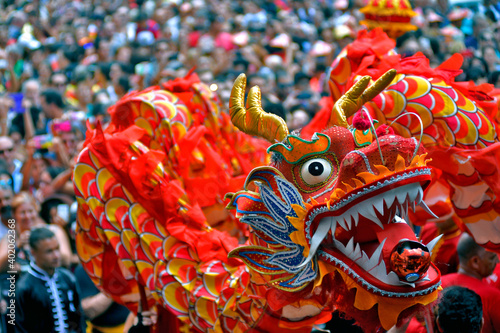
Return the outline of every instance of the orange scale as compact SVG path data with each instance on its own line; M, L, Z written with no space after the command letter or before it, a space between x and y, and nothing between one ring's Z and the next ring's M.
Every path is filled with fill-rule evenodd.
M219 261L209 261L201 264L199 268L199 271L203 273L210 274L220 274L227 273L228 271L223 263Z
M117 183L115 178L115 182L116 182L109 190L109 195L108 193L109 198L114 197L126 198L126 195L121 184Z
M166 235L159 233L159 232L156 226L156 220L152 217L151 216L145 217L141 216L141 222L143 232L146 232L154 234L159 236L163 238Z
M207 291L211 296L215 297L219 297L222 289L226 281L230 276L230 274L226 273L224 274L204 274L203 277L203 283Z
M335 60L332 64L332 67L330 75L330 80L340 85L345 85L350 76L352 72L350 61L344 56L345 57L340 57Z
M198 324L205 330L210 329L214 326L218 316L217 311L217 307L215 302L206 300L201 298L196 301L195 306L195 310L198 318L203 320L198 320Z
M147 132L148 136L152 137L153 135L153 128L149 122L149 121L144 118L140 117L139 117L134 120L134 124L139 127L143 129Z
M394 90L399 92L405 95L407 95L408 87L408 83L404 76L402 76L402 78L398 80L396 77L395 80L396 82L390 85L387 89L390 90Z
M85 234L86 233L81 232L76 234L75 237L76 244L76 248L78 255L83 262L88 262L94 257L104 251L104 246L102 243L90 240Z
M434 99L434 107L429 109L431 109L435 117L445 117L455 115L457 111L457 106L450 96L441 91L442 90L434 89L429 93Z
M95 179L96 171L94 168L89 165L85 164L78 163L75 167L74 175L74 183L78 190L82 193L84 197L89 197L89 186L88 186L91 181Z
M478 142L479 138L479 134L477 128L472 120L468 117L460 112L456 115L460 123L460 129L455 133L456 141L461 144L468 145L474 145Z
M179 122L176 122L171 124L172 133L176 140L177 141L181 140L185 135L187 133L187 129L184 124Z
M436 77L432 79L432 84L433 86L442 87L449 87L449 86L443 79L437 78Z
M176 105L168 101L156 101L154 105L158 111L161 117L161 118L172 119L177 114L177 110Z
M111 188L117 184L117 182L113 175L110 173L108 169L101 169L97 172L96 177L96 182L98 193L100 198L113 197L111 196L107 196L108 193L111 192Z
M460 91L456 91L457 95L457 98L456 103L458 107L459 108L463 111L468 112L476 112L477 110L476 104L462 93Z
M182 314L186 315L188 314L189 304L186 295L182 286L177 282L172 282L174 283L166 284L162 292L163 298L167 306L173 311L176 316L178 316Z
M453 88L450 86L436 86L434 85L433 89L437 89L448 95L452 100L456 102L459 98L458 96L458 92Z
M88 150L83 151L79 157L78 162L78 164L88 165L94 168L94 169L98 169L95 165L90 155L90 150L86 149Z
M163 90L161 91L157 91L156 94L157 92L156 100L164 100L174 104L178 102L179 100L179 98L174 94L168 91Z
M416 103L408 102L406 110L408 112L413 112L417 114L420 118L422 121L423 127L424 129L431 125L433 123L434 119L432 113L428 108L423 105ZM420 122L416 121L417 122L413 122L418 125L417 126L415 131L420 131ZM413 129L411 133L415 133Z
M438 132L436 126L433 124L432 124L424 129L424 134L426 134L434 138L437 138L438 134Z
M184 284L193 281L197 277L197 273L195 268L197 263L191 260L179 259L173 259L168 262L167 268L167 272L172 275L176 277Z
M394 90L386 90L381 94L384 94L385 100L385 105L383 111L387 119L388 118L395 118L401 114L404 110L406 106L406 97L401 92Z
M146 211L142 205L138 203L134 203L129 209L129 213L134 230L139 233L143 232L143 224L146 219L150 217L150 214Z
M105 209L106 218L108 219L110 223L114 225L117 229L117 230L121 229L121 222L123 217L128 213L129 207L129 202L123 199L119 198L112 198L106 202Z
M407 90L405 94L408 99L414 99L422 96L430 92L431 88L431 86L430 82L426 79L422 77L412 76L406 76L405 80L407 83Z
M160 290L166 285L173 282L177 282L177 280L166 272L166 268L158 269L156 273L156 263L155 265L156 289Z
M433 137L429 135L424 133L422 137L422 144L427 147L428 146L432 146L436 144L436 139Z
M77 219L79 227L84 230L88 232L95 221L92 215L91 214L89 207L85 204L79 203L79 208L77 211Z
M216 303L212 301L201 298L196 301L195 306L195 310L198 316L204 320L208 323L209 327L213 327L217 319L218 315Z
M496 133L494 124L491 121L483 112L484 111L480 111L477 113L480 119L481 125L478 129L480 134L481 138L489 142L493 142L497 139L497 135Z
M435 119L434 124L436 128L438 133L438 137L435 138L437 142L445 146L454 146L456 142L454 133L453 132L448 125L448 124L445 120L441 119Z
M162 249L162 239L159 237L155 235L146 233L142 233L140 237L140 244L143 251L151 262L156 262L157 258L156 254L158 250L158 249Z

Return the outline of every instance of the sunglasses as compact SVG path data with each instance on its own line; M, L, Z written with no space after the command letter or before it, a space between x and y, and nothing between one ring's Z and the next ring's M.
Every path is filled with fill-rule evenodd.
M12 180L10 179L6 180L0 180L0 186L4 187L9 186L13 185L12 184Z
M12 147L13 148L3 149L5 150L0 150L0 155L3 155L7 152L13 152L14 148Z

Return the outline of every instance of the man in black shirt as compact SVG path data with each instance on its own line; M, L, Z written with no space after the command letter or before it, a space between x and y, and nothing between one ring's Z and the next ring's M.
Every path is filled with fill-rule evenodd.
M32 229L29 240L32 258L27 274L23 275L17 284L16 297L16 332L29 333L33 332L44 333L62 332L75 333L85 333L85 323L80 301L80 297L75 278L68 270L60 267L61 259L58 242L53 232L46 227Z

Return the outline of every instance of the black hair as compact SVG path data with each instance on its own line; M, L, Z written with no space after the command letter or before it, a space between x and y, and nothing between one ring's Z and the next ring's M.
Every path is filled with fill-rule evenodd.
M495 85L496 85L500 77L500 71L493 71L495 72L491 72L488 78L488 83Z
M467 261L474 256L477 255L480 250L483 249L480 245L478 245L472 237L467 234L464 233L461 237L457 245L457 253L461 262L465 262Z
M445 289L442 295L438 308L438 316L437 320L444 333L479 333L482 325L482 316L483 312L481 299L479 295L473 291L467 288L458 286L454 286Z
M36 250L39 242L48 239L55 237L55 234L51 230L46 227L39 227L41 228L36 228L32 230L31 231L29 239L29 244L32 249Z
M41 93L41 94L45 99L47 104L55 104L60 108L64 108L64 104L62 96L60 92L54 89L46 89L46 90Z

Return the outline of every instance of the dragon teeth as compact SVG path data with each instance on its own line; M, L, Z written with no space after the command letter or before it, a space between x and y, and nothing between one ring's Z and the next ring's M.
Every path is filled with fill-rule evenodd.
M352 254L354 250L354 237L352 237L349 241L345 248L346 252L346 254Z
M432 251L435 246L439 241L442 238L443 234L441 234L429 242L426 246L428 249L431 255L432 255Z
M343 219L348 229L346 230L351 230L352 224L351 218L352 217L348 216L344 218Z
M422 208L429 214L435 218L437 218L439 217L435 215L426 204L424 201L421 201L418 205Z
M385 241L382 241L374 252L368 262L364 268L368 271L375 267L377 265L378 265L381 259L381 255L383 247L385 243L386 239L383 240Z
M362 256L360 246L357 242L353 252L351 253L350 257L354 262Z
M345 230L348 230L347 226L343 218L341 217L337 219L337 223Z
M356 212L353 213L355 214L351 217L354 219L354 223L356 227L358 226L359 218L359 214Z
M306 265L311 261L320 245L326 237L331 228L331 223L330 219L323 219L319 224L311 240L311 244L308 256L305 261L301 263L298 267L302 267Z
M374 203L374 205L375 209L382 215L384 215L384 200L379 200Z

